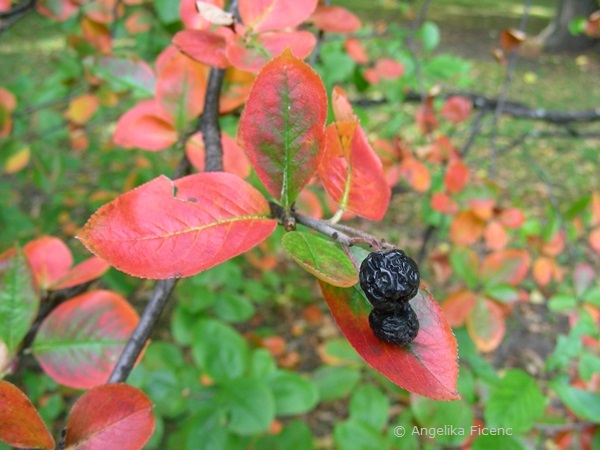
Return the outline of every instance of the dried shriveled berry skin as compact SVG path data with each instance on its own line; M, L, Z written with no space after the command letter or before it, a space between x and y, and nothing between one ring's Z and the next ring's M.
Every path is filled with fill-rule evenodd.
M395 249L390 251L373 252L362 262L359 273L359 279L361 287L374 308L389 311L400 308L405 305L417 294L420 282L420 276L417 264L401 250Z
M403 346L414 340L418 333L419 329L419 323L416 314L408 303L403 307L393 311L388 311L377 309L372 310L369 316L369 325L375 336L382 341L399 346Z

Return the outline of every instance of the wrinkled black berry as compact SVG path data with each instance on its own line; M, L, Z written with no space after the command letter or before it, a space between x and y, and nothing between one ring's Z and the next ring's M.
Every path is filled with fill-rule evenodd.
M373 252L362 262L359 273L360 284L367 298L376 309L386 310L390 311L401 307L407 304L409 300L417 294L420 281L420 276L417 264L401 250L396 249L388 251Z
M399 346L403 346L414 340L418 333L419 329L419 323L415 313L409 304L407 304L400 309L392 311L373 309L369 316L369 325L375 336L382 341Z

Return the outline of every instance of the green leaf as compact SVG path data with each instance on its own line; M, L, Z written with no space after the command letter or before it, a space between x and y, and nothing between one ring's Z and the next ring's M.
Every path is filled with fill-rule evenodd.
M548 307L551 311L558 312L570 310L576 307L576 300L573 295L565 294L556 294L548 300Z
M465 327L463 327L454 331L458 343L459 355L461 362L465 361L477 376L489 384L494 384L498 382L498 376L493 366L479 355L476 348Z
M476 288L478 280L478 272L479 262L476 254L471 249L464 247L454 247L450 254L450 263L453 270L457 277L463 280L471 290Z
M275 417L275 401L272 393L266 383L254 378L248 377L240 379L231 380L223 386L217 395L218 399L227 412L227 428L231 431L238 434L247 435L266 431Z
M507 304L519 301L520 298L518 290L514 287L506 284L500 284L498 285L494 285L486 286L484 290L487 295L488 296L500 302Z
M419 426L429 429L449 427L449 429L460 429L469 430L473 419L472 408L462 400L450 402L440 402L419 396L415 396L411 403L411 409L416 420ZM436 441L442 444L455 445L461 444L469 437L467 432L463 433L446 433L436 435Z
M592 375L600 372L600 357L593 355L589 353L583 353L579 361L579 374L582 379L586 381L590 380Z
M168 25L178 21L180 18L179 13L179 9L181 0L153 0L155 10L159 19L163 24Z
M586 17L576 17L569 22L568 27L570 33L574 35L579 35L583 33L584 33L586 27L587 21Z
M251 373L257 378L262 378L267 376L276 370L277 366L275 360L267 350L262 348L258 348L253 351L251 357L250 363L251 369Z
M475 382L475 378L471 370L470 370L461 364L459 367L458 388L459 392L464 400L469 403L475 403L476 399Z
M248 349L245 340L232 328L218 321L210 319L203 319L198 322L193 341L192 355L197 364L210 376L217 381L234 379L242 376L248 366Z
M322 401L334 400L345 397L352 391L360 379L360 372L356 368L337 366L330 367L321 367L315 371L313 380L318 388L320 397Z
M358 281L358 273L352 262L336 243L316 236L309 233L299 232L298 231L286 233L282 239L282 244L285 249L290 255L301 267L321 280L338 287L349 287L355 285Z
M600 287L594 287L590 289L584 294L584 300L589 303L595 306L600 306Z
M231 438L229 433L224 426L225 419L223 410L210 405L206 405L195 414L184 422L182 433L182 441L175 446L171 446L168 448L182 448L182 444L185 450L190 450L197 449L200 442L203 449L210 450L230 450L230 444Z
M312 383L296 373L279 370L267 376L266 379L268 385L272 391L275 399L275 411L278 416L301 414L309 411L315 407L319 399L317 387Z
M396 450L419 450L420 448L418 435L412 432L414 425L414 419L409 409L405 409L403 413L398 418L389 428L387 433L388 439L392 444L392 448Z
M386 448L386 441L378 431L366 423L351 419L339 423L335 426L333 436L337 447L341 450L380 450Z
M531 429L536 420L543 414L545 407L545 398L534 379L522 370L513 369L508 371L504 377L492 390L484 411L487 426L501 428L512 428L515 433L525 432Z
M564 404L579 417L596 423L600 423L600 394L595 392L591 392L583 390L570 386L566 377L561 377L551 381L551 386Z
M34 291L32 277L23 253L18 249L5 253L12 256L0 261L0 354L7 354L7 360L0 360L0 374L9 363L29 329L35 318L39 307L40 300Z
M335 358L350 362L359 362L363 360L345 338L337 338L327 340L324 347L326 354Z
M216 315L223 320L236 323L244 321L250 318L254 315L255 311L253 304L243 296L237 293L227 292L223 292L213 306Z
M355 391L351 398L349 406L349 411L350 419L356 420L369 425L377 430L381 430L387 422L389 406L389 401L383 393L372 385L363 385Z
M429 21L425 21L419 30L419 34L425 51L429 52L435 49L439 45L440 39L440 31L438 26L434 23Z
M525 450L525 447L513 437L505 434L506 435L483 435L476 438L471 447L471 450ZM496 432L503 432L503 430L501 429Z
M313 439L310 428L305 423L295 420L285 426L282 432L276 435L267 435L259 438L253 448L263 450L287 450L291 449L314 450L314 446Z

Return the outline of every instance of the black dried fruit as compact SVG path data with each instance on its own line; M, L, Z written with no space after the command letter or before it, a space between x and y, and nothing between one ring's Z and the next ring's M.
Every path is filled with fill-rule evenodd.
M409 300L417 294L420 282L420 276L417 264L401 250L396 249L389 251L373 252L362 262L359 273L360 284L367 298L375 308L390 311L401 307L407 304Z
M372 310L369 316L369 325L375 336L382 341L399 346L403 346L414 340L418 333L419 329L419 322L415 312L408 303L403 307L393 311L388 311L376 309Z

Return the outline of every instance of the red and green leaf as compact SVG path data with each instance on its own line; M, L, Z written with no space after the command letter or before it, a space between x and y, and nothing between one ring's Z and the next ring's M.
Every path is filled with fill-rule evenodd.
M358 281L358 274L357 269L347 255L338 245L331 241L316 236L309 233L299 232L289 232L284 235L282 239L282 244L284 248L297 263L307 271L319 279L337 287L349 287L355 285Z
M276 221L270 217L270 207L262 194L242 179L232 174L218 172L195 174L173 181L163 175L123 195L100 208L87 222L78 237L89 250L123 272L139 277L159 279L190 276L219 264L252 248L271 234L276 226Z
M66 427L66 438L65 443L68 448L92 450L101 450L114 447L118 442L118 448L124 450L135 450L143 448L154 432L155 424L152 401L140 389L124 384L108 384L93 388L80 397L74 405L70 413Z
M55 443L53 438L45 424L34 406L24 393L19 390L15 385L0 379L0 441L14 447L25 448L46 449L50 450L55 448Z
M466 289L461 289L454 292L446 297L441 306L443 311L450 326L454 328L459 327L464 325L471 312L475 306L477 298L474 292Z
M467 320L467 329L469 334L479 350L483 352L489 352L495 350L501 343L505 333L506 326L503 312L499 305L493 301L485 298L478 298Z
M440 307L427 291L421 289L415 298L411 299L411 306L415 311L420 323L419 333L413 342L403 347L385 343L376 338L369 327L368 317L371 307L359 288L338 288L320 281L321 290L338 326L349 342L367 363L399 386L412 392L437 400L454 400L460 398L457 389L458 366L457 359L458 354L456 341L450 327L446 321Z
M125 299L111 291L97 290L80 295L61 304L42 322L33 346L33 353L45 373L58 383L78 389L88 389L106 382L128 339L138 323L138 315Z
M285 51L282 55L274 59L263 68L255 81L239 124L238 139L241 145L247 152L254 168L270 194L280 201L285 208L290 208L300 192L317 170L323 155L324 141L324 126L327 114L327 101L325 89L319 76L306 64L296 57L289 51Z
M483 283L487 285L507 284L515 286L522 281L527 274L531 261L530 255L526 250L512 249L508 249L495 252L487 256L483 261L480 272Z

